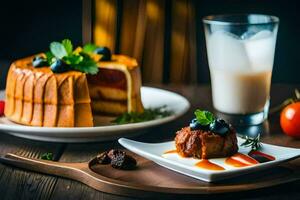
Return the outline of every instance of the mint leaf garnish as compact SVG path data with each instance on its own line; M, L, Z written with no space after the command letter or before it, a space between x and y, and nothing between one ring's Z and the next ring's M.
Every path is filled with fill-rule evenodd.
M68 39L64 39L62 42L62 44L64 47L68 55L72 54L73 50L73 46L71 41Z
M210 124L214 122L215 119L212 113L208 111L202 111L199 109L197 109L194 113L198 122L202 125L205 126Z
M90 74L97 74L99 69L98 68L98 67L94 60L90 59L83 59L83 61L77 64L71 65L74 70L75 68L75 70Z
M66 64L70 71L71 70L75 70L89 74L97 74L99 70L97 64L97 63L90 55L90 53L85 52L88 51L93 51L93 49L97 48L97 46L92 44L85 45L85 47L86 51L82 50L81 52L78 47L77 49L78 50L73 50L73 46L71 41L68 39L64 39L61 43L59 42L52 42L50 45L50 51L49 51L45 53L47 61L50 67L55 61L61 60ZM57 70L56 73L64 71L65 70L60 70L58 69L62 66L56 66Z
M68 55L68 54L63 44L58 42L52 42L50 45L50 50L53 55L59 59L62 59L63 57Z
M74 65L78 64L83 61L84 57L83 59L83 56L74 54L73 54L63 57L63 59L65 62L65 63L70 65Z
M48 51L45 53L48 64L50 65L56 60L55 57L51 52L52 51Z
M99 69L98 68L97 63L87 54L83 52L80 52L79 55L80 56L82 57L82 61L78 63L73 63L73 65L71 65L74 69L85 73L92 74L97 74Z
M41 155L41 159L46 160L51 160L52 162L53 158L53 153L49 152L45 153Z
M96 49L98 48L98 46L94 44L89 43L83 46L83 52L87 53L91 53L92 52Z

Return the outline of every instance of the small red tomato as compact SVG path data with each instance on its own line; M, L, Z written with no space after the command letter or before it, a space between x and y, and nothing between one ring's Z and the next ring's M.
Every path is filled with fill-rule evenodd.
M293 103L285 107L281 113L280 118L280 123L281 127L286 135L297 138L300 138L300 102L295 102L297 103Z
M4 113L5 101L0 101L0 117L4 115Z

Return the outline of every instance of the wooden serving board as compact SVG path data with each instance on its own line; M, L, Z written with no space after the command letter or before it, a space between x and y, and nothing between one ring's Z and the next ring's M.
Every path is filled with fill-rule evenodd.
M237 177L214 183L207 183L172 171L160 166L153 162L143 158L130 152L126 152L136 158L138 162L138 166L136 170L127 171L115 169L108 165L95 165L93 161L82 163L65 163L26 158L12 154L8 154L0 159L0 161L12 165L30 170L64 177L79 181L97 190L104 192L128 196L145 197L162 197L178 195L189 195L212 194L243 191L259 189L269 187L300 180L300 173L299 169L300 163L300 159L289 162L276 167L250 174Z

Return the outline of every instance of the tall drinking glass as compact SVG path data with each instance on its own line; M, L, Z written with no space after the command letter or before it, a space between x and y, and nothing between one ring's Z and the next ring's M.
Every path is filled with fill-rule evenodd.
M208 59L210 71L212 89L213 103L215 109L221 113L223 117L228 118L231 123L239 125L253 125L262 123L267 118L269 106L271 80L276 40L279 21L277 17L273 16L253 14L245 14L243 15L224 15L208 16L203 19L205 34Z

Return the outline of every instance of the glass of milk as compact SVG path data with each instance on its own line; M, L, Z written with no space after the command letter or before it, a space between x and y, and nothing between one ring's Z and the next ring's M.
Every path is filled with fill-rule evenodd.
M203 19L204 26L209 67L210 71L212 90L213 104L215 109L232 123L238 125L253 125L262 123L267 118L268 114L270 95L270 88L275 49L276 39L279 21L277 17L273 16L254 14L247 14L243 15L222 15L208 16Z

